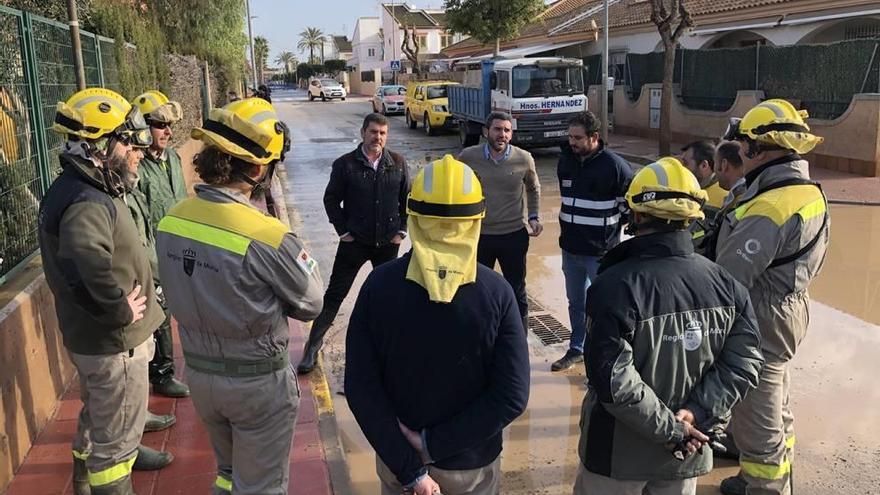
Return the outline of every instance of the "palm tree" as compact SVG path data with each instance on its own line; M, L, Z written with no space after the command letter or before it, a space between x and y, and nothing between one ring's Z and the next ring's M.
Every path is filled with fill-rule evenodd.
M312 27L308 27L299 34L300 38L296 48L302 51L308 50L309 54L309 63L315 64L314 52L315 48L323 46L325 39L324 35L320 29Z
M285 51L276 56L275 62L282 65L284 69L285 75L291 71L291 66L295 66L297 62L296 56L291 52Z
M268 42L263 36L256 36L254 39L254 56L256 60L257 74L258 81L262 84L264 71L267 63L269 52Z

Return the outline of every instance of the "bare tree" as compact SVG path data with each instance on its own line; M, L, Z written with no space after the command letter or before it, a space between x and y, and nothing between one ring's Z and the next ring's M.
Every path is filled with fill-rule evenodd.
M402 52L406 55L408 60L411 62L414 72L419 77L423 71L419 60L420 46L417 36L416 30L414 26L408 29L406 26L403 26L403 33L401 47Z
M670 155L671 131L671 105L673 94L674 69L676 49L680 38L689 28L693 26L693 21L685 5L685 0L651 0L651 20L656 25L664 47L664 61L660 118L659 155Z

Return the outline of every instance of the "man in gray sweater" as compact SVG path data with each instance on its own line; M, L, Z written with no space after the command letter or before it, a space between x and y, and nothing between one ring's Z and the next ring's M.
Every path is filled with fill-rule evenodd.
M526 270L526 257L529 245L529 236L539 236L543 229L539 219L540 186L533 158L529 152L510 144L512 137L512 117L506 113L494 112L487 117L484 133L487 143L465 148L457 158L472 168L480 179L486 201L486 215L483 220L477 255L478 262L492 268L498 262L504 277L513 288L524 328L527 332L528 305L525 286Z

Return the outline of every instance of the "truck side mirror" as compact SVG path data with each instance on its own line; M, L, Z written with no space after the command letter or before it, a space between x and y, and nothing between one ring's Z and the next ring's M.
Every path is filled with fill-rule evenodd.
M498 79L497 74L496 72L492 72L489 77L490 87L491 90L496 90L498 85Z

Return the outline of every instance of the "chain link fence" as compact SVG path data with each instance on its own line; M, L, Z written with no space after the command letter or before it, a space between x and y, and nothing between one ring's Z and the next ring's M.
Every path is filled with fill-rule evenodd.
M66 25L32 14L0 6L0 87L0 285L17 268L23 265L38 250L37 219L40 200L59 171L58 155L64 139L50 130L54 118L56 102L66 100L76 89L70 34ZM119 77L114 54L114 40L81 31L81 37L87 85L119 89Z

